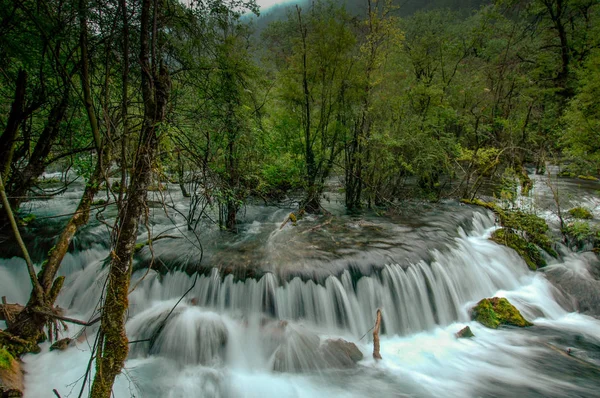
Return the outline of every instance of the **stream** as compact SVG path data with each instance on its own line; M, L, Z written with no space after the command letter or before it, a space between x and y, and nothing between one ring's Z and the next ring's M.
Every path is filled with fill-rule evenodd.
M515 252L488 239L497 226L492 212L450 201L437 204L409 203L399 215L345 215L342 197L332 193L322 203L333 215L306 216L295 225L280 226L291 210L251 203L241 215L238 235L218 230L207 218L198 226L200 244L188 230L181 213L187 213L187 201L174 186L165 193L152 193L156 202L166 195L174 210L153 206L147 226L153 236L163 233L171 236L143 249L135 256L127 326L131 352L113 390L117 397L597 397L600 390L600 289L597 281L599 262L593 253L575 253L560 245L561 259L548 259L549 265L540 272L532 272ZM59 272L67 277L57 303L69 317L87 320L94 316L106 281L109 232L104 224L94 221L79 233ZM77 397L81 390L98 326L79 334L80 328L71 325L64 335L74 337L77 343L63 351L49 351L49 343L43 343L41 354L24 356L26 397L53 397L52 388L64 397ZM527 328L502 327L494 331L470 320L469 309L483 297L507 297L534 326ZM10 302L26 303L31 289L23 259L0 258L0 294ZM26 203L27 211L37 215L36 225L44 225L44 218L73 211L83 188L77 186L57 198ZM586 205L600 219L600 202L596 195L597 183L559 180L565 203ZM534 209L552 225L556 223L551 192L538 175L535 187L529 198L520 198L520 206ZM321 349L331 338L355 343L364 356L356 365L332 361ZM381 362L372 359L372 333L377 308L382 308ZM476 337L458 340L454 334L468 325ZM50 232L42 227L30 239L41 244ZM110 206L102 215L109 221L117 211ZM148 230L142 228L138 242L146 241ZM84 397L93 375L93 364L84 389ZM51 219L45 223L59 223L67 218ZM145 270L150 263L155 270Z

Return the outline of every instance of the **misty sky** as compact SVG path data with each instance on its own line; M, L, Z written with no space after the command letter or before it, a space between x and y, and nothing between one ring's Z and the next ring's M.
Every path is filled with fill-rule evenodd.
M256 0L256 3L262 8L260 9L264 9L275 4L289 2L294 1L292 0Z

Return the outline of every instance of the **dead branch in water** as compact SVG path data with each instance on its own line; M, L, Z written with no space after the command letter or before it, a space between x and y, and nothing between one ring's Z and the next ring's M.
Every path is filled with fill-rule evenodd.
M382 358L380 354L380 344L379 335L381 320L381 311L379 308L377 311L375 326L373 332L373 342L374 346L373 355L374 359L379 360L383 359Z

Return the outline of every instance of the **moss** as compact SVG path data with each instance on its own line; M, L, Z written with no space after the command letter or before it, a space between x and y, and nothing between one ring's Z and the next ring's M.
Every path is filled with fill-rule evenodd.
M493 211L497 216L501 225L507 230L527 243L540 247L553 257L558 258L558 253L554 250L552 241L547 234L549 228L545 220L535 215L522 212L523 211L513 211L505 210L501 208L493 202L486 202L478 199L470 200L464 199L460 202L480 206ZM523 246L521 241L517 242L516 238L510 237L499 242L492 236L492 240L505 245L513 247L504 242L511 242L518 246ZM532 256L541 258L540 252L533 247L529 249ZM545 262L540 262L541 266L545 266Z
M572 172L567 170L564 170L558 173L558 177L571 178L575 178L576 176L576 174Z
M582 250L587 245L591 244L594 252L599 252L600 246L600 230L594 227L591 227L589 223L585 221L575 221L566 225L562 230L563 233L567 239L568 246L572 249Z
M579 219L592 219L593 215L590 210L587 209L582 207L576 207L571 209L567 212L574 218Z
M18 218L18 224L22 226L26 226L36 220L36 216L33 214L27 214Z
M533 244L529 242L521 236L516 233L504 228L495 231L492 235L490 239L497 243L511 248L517 252L524 260L530 269L535 271L539 268L547 265L546 261L543 258L538 248Z
M591 181L598 181L600 180L596 177L588 175L578 175L577 178L582 180Z
M495 329L502 325L510 325L520 327L532 326L533 324L523 318L521 314L507 299L494 297L482 299L472 310L471 315L472 319L489 328Z
M53 304L58 296L61 290L65 280L65 276L59 276L59 277L55 279L52 286L48 297L48 301Z
M522 187L521 193L523 196L527 196L533 186L533 181L531 180L524 167L521 167L518 172L517 175L521 184L521 189Z
M147 188L148 191L159 191L161 192L166 190L166 186L161 183L157 183L159 184L150 184Z
M4 348L0 348L0 369L9 369L11 366L12 362L14 359L12 355Z
M37 342L29 340L25 340L11 334L5 331L0 329L0 347L5 350L14 358L19 357L26 353L36 353L40 352L40 348L37 343Z
M140 251L146 246L147 242L141 242L143 243L139 243L134 246L134 253L138 253Z
M92 206L101 206L107 204L107 200L103 199L98 199L92 203Z
M499 206L492 202L486 202L480 199L463 199L462 198L461 203L478 206L486 208L496 213L501 212L502 212L502 210Z

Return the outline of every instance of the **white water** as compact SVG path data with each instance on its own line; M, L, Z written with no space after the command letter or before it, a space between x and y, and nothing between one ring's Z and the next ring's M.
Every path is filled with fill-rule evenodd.
M432 252L432 262L384 266L380 273L353 281L347 270L340 277L330 276L322 286L297 279L281 282L271 273L258 280L234 281L233 276L221 278L217 272L199 277L194 288L167 321L153 343L143 342L132 345L125 372L116 380L115 397L258 397L461 396L511 396L525 393L535 396L589 396L599 381L589 380L590 385L579 385L561 378L560 370L540 366L540 358L562 358L560 346L554 350L534 330L491 330L469 321L468 309L482 297L505 296L519 308L528 320L560 334L574 333L600 343L600 322L590 317L568 312L555 301L556 291L542 274L530 272L522 259L512 251L487 240L493 228L493 218L475 212L473 230L466 233L462 229L447 250ZM52 397L54 387L64 396L78 396L94 339L93 331L65 352L49 352L46 344L41 354L26 356L26 397ZM153 335L177 300L192 285L192 278L181 271L162 276L150 273L131 294L128 328L129 340L148 339ZM58 302L72 317L90 317L101 293L106 272L101 268L106 250L91 249L68 256L62 272L69 276ZM356 343L365 356L356 369L333 369L320 353L320 342L340 337ZM0 291L11 301L25 302L27 296L27 277L21 260L0 260ZM381 343L383 360L376 364L370 357L372 346L369 333L377 307L383 309L384 335ZM573 255L561 266L585 268L586 257ZM468 324L477 337L468 340L455 338L454 333ZM133 278L133 285L143 274L138 272ZM73 336L78 330L73 328L68 333Z

